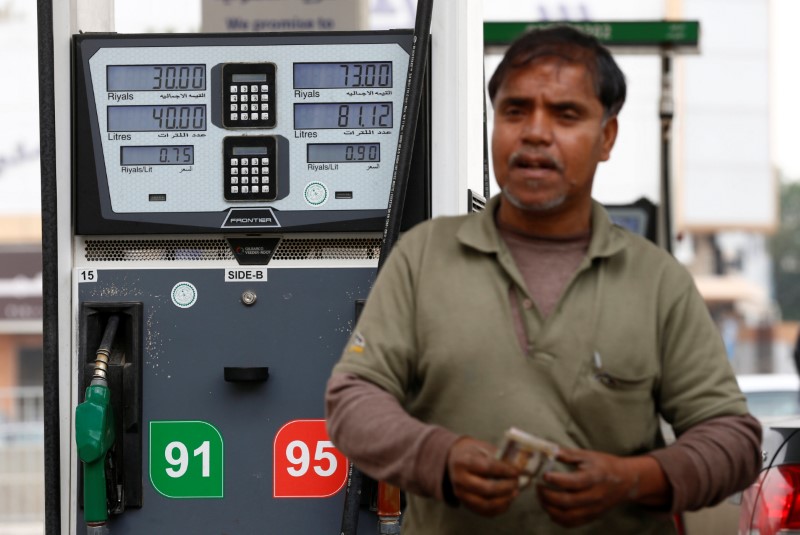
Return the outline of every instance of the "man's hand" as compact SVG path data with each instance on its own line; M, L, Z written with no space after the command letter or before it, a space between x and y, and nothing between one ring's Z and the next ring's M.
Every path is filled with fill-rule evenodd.
M668 504L670 496L670 488L658 462L650 456L622 457L593 451L574 449L562 449L557 457L560 461L574 466L574 472L548 472L543 477L545 484L538 487L539 498L544 509L555 522L566 527L572 527L582 525L600 517L618 505L629 501L656 506Z
M447 467L454 494L464 506L476 513L486 516L495 516L506 511L519 493L518 482L520 471L511 464L495 459L494 454L496 447L488 443L468 437L461 437L451 448L448 454Z

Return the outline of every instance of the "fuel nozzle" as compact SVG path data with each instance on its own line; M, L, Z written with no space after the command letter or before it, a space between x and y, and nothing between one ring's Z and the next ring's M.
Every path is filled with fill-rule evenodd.
M85 401L76 407L76 442L78 455L83 464L84 472L84 518L90 533L98 534L107 533L105 525L108 519L108 510L105 469L107 453L114 443L115 438L114 427L114 416L111 405L111 393L108 387L107 374L109 358L119 322L118 315L110 315L100 345L96 351L95 364L91 382L85 392Z

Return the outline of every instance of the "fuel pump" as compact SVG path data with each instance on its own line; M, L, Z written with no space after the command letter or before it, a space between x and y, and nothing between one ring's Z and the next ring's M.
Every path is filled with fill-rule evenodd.
M152 524L165 533L252 532L311 533L340 522L348 462L332 445L324 430L322 397L326 380L353 326L356 303L366 298L375 275L393 180L413 31L327 33L323 34L140 35L86 34L73 36L73 175L76 266L72 274L79 343L74 359L78 370L74 431L82 496L75 502L75 532L145 533ZM401 224L404 229L430 216L429 104L425 84L420 84L421 113L406 126L416 131L407 196ZM373 533L378 518L372 513L358 531Z
M41 98L45 266L46 394L46 520L48 533L338 533L350 464L330 443L323 420L323 389L376 275L390 211L401 231L432 215L464 212L474 184L482 184L480 151L471 150L480 140L480 116L466 120L481 103L480 69L465 67L465 58L480 63L480 2L439 2L431 32L438 40L421 75L418 117L406 115L407 74L417 39L412 31L251 34L122 35L68 25L75 1L43 0L40 14ZM406 203L395 203L396 154L403 138L410 152ZM397 528L395 488L383 487L382 525ZM358 507L356 533L375 533L379 511Z

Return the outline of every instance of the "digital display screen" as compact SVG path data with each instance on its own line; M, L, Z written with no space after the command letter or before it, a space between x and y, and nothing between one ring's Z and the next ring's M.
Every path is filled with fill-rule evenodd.
M206 105L143 105L139 106L107 106L107 132L137 132L183 130L202 131L206 130Z
M637 213L632 210L620 210L616 211L610 211L610 215L613 223L627 229L636 234L645 235L646 229L646 215L643 213Z
M239 83L244 82L267 82L267 77L266 73L243 73L241 74L232 74L231 81Z
M121 146L121 158L120 165L124 166L137 165L194 165L194 146L188 145L172 145L170 146Z
M380 162L380 143L327 143L325 144L309 144L307 147L307 159L308 163L315 163Z
M392 62L368 62L346 63L335 62L337 63L294 63L294 88L387 88L392 87Z
M107 66L107 91L163 91L167 90L200 91L206 89L206 66L201 64L182 64L178 65L113 65Z
M294 104L294 128L298 130L303 129L328 129L391 128L393 124L393 107L392 102L359 102L357 103L310 103Z
M234 146L232 149L232 155L237 156L260 155L264 155L268 154L267 146Z

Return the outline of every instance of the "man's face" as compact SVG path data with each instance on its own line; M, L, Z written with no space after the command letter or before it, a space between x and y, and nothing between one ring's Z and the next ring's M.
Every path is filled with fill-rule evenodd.
M591 75L583 65L545 57L523 67L511 70L496 93L494 101L494 126L492 140L492 150L495 175L505 198L520 216L529 213L558 213L590 210L592 181L597 163L608 159L615 140L617 127L616 118L604 120L602 104L594 93Z

